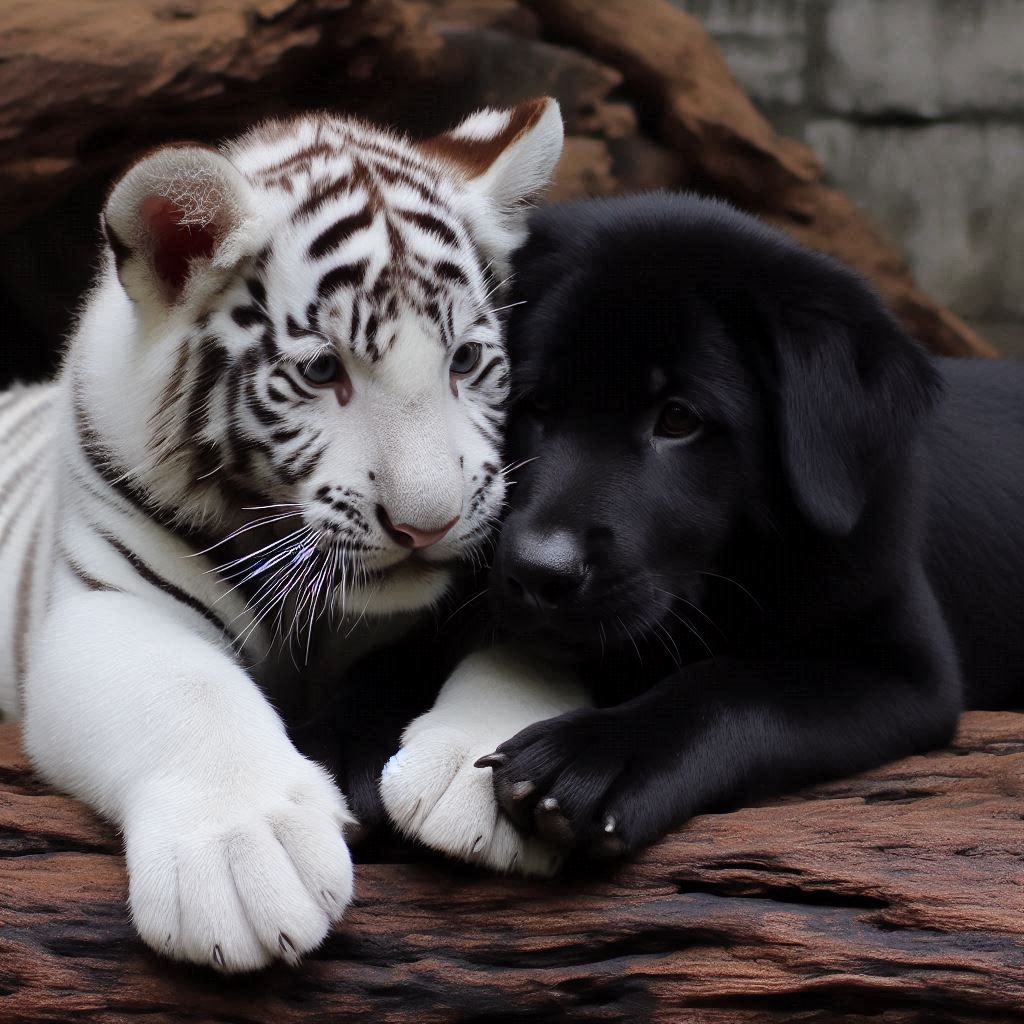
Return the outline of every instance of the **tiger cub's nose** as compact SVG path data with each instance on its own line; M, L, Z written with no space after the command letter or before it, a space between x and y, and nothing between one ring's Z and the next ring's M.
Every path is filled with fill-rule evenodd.
M378 518L383 528L396 543L403 547L411 549L421 549L429 547L438 542L451 530L460 519L458 514L444 525L434 530L423 529L406 523L394 524L387 511L382 505L377 505Z

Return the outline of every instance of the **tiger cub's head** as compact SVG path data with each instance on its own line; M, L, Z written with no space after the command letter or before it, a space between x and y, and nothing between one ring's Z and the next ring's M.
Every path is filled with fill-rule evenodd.
M113 271L99 288L105 304L130 306L134 335L120 356L125 422L137 424L119 451L125 464L139 467L134 481L180 521L222 535L247 528L255 515L274 521L275 541L255 567L271 581L300 573L345 585L354 608L380 612L422 606L443 593L452 561L469 556L484 540L503 502L502 433L508 378L500 310L512 250L523 240L526 207L547 185L562 148L562 125L556 102L542 98L507 110L482 110L442 136L417 144L352 119L320 115L264 124L219 150L195 144L164 146L141 158L112 188L102 216Z

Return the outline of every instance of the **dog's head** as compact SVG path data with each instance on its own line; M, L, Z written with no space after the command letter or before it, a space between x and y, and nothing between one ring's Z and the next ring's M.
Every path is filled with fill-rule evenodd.
M679 602L700 604L703 587L739 526L784 521L822 537L843 538L857 529L871 501L877 468L906 446L938 390L937 375L925 354L905 336L873 291L853 272L720 203L689 196L658 194L553 207L534 216L530 241L517 257L516 306L510 340L513 369L512 453L522 464L496 555L492 586L504 621L514 630L574 646L629 644L630 634L669 625Z

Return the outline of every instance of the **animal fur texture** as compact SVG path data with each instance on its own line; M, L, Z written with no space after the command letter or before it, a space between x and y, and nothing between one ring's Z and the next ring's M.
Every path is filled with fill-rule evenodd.
M103 211L104 259L56 382L0 395L3 497L0 509L0 584L5 611L0 666L3 711L24 714L25 746L39 772L113 821L125 836L132 918L146 943L168 955L234 972L297 957L319 944L351 898L353 871L341 830L352 818L327 772L295 751L277 712L316 656L338 666L357 623L372 645L376 621L428 607L446 590L454 564L474 557L498 513L506 487L499 461L508 378L500 315L511 252L523 240L525 209L548 181L561 150L562 126L556 103L538 99L508 110L482 110L445 135L418 144L353 119L316 115L264 124L219 149L193 144L163 146L145 155L114 184Z
M460 669L405 731L402 748L384 770L380 789L387 812L403 831L453 856L509 870L548 873L568 855L615 857L638 850L698 813L733 806L942 745L950 739L962 708L1007 706L1024 700L1024 364L933 359L907 337L872 289L853 272L721 203L683 195L654 194L552 207L534 215L529 242L516 256L516 308L510 334L513 397L509 453L521 461L490 575L495 620L513 648L476 655L473 676ZM499 831L503 858L488 854Z

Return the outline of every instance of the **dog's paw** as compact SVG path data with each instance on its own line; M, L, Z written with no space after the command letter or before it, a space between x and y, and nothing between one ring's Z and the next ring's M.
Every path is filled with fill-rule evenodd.
M523 836L501 811L496 800L490 771L474 763L494 747L492 743L447 724L433 711L416 720L406 732L404 746L385 766L381 777L380 792L390 818L401 832L448 856L500 871L542 877L556 873L563 859L560 852L533 838Z
M684 794L678 785L667 785L655 792L659 779L669 778L665 752L651 738L636 734L628 718L614 709L580 709L526 727L483 759L492 766L495 795L503 810L524 835L541 837L550 847L603 859L619 857L650 843L685 818Z
M352 864L342 831L352 820L342 796L319 767L297 755L285 767L241 781L179 780L147 785L134 801L125 829L131 916L141 936L153 949L172 958L208 965L226 973L255 970L278 958L293 963L324 940L332 923L340 919L352 896Z

